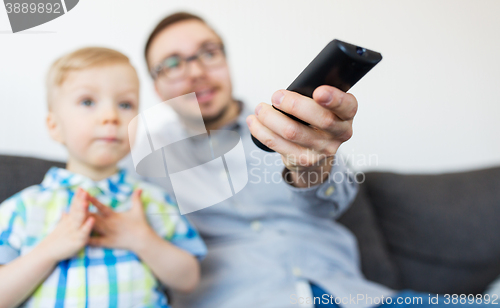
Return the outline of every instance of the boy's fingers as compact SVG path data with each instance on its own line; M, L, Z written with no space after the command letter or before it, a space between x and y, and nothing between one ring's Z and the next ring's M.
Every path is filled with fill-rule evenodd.
M70 209L69 210L69 214L77 223L82 224L85 219L87 215L88 201L86 197L86 192L84 191L80 188L79 187L71 203Z
M83 207L81 209L86 212L88 211L88 207L89 203L88 202L90 194L86 191L82 189L81 194L81 198L84 202L85 206L81 206Z
M80 229L83 233L87 235L91 232L95 221L94 217L88 217L84 223L81 227Z
M108 238L107 237L103 237L100 236L96 237L90 237L88 241L88 244L91 246L109 246L110 242Z
M79 203L81 200L81 190L82 189L78 188L74 195L72 199L68 213L71 213L69 214L76 212L77 208L76 210L75 204Z
M142 193L142 189L135 189L132 195L132 208L136 210L142 210L142 202L140 197Z
M106 216L112 214L113 212L110 208L106 206L96 199L96 198L89 195L88 198L88 199L98 210L103 216Z
M94 220L93 229L99 233L104 234L105 234L105 224L102 217L96 214L90 214L91 216Z
M100 244L102 240L102 237L93 236L88 239L88 245L93 246L101 246Z

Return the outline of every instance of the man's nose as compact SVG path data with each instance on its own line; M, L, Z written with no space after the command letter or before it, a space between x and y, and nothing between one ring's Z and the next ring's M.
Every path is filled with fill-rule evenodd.
M196 78L202 76L206 74L205 68L199 59L194 59L188 62L187 61L188 68L187 66L188 72L188 76L192 78Z

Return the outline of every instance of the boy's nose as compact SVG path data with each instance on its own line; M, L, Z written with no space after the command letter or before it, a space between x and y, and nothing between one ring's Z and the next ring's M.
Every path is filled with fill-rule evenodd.
M118 110L117 109L112 107L109 107L104 110L103 111L101 118L103 124L118 124L119 122Z

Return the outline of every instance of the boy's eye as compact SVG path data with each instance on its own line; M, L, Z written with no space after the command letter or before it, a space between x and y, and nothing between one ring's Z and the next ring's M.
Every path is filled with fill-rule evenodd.
M81 104L88 107L93 106L95 104L94 101L93 101L89 99L84 99L86 100L81 101Z
M120 108L127 109L132 109L133 105L131 103L127 102L122 102L119 104Z

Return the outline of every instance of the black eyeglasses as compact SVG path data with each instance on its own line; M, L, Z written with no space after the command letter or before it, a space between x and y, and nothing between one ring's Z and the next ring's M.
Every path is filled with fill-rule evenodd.
M213 68L219 66L225 62L225 52L222 43L207 43L202 46L195 54L189 57L182 57L179 55L173 55L166 58L153 68L150 72L153 79L164 78L171 81L181 79L186 76L188 64L189 61L198 60L201 65L205 68Z

